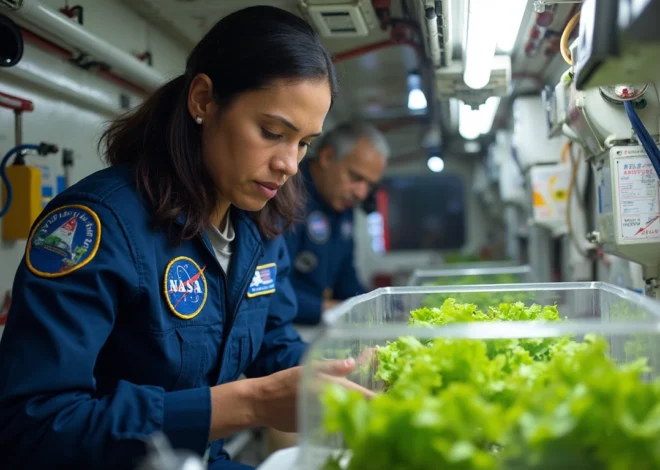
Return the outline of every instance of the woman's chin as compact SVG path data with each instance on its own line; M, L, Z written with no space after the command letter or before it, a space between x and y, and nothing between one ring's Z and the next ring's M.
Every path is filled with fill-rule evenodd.
M269 200L265 198L247 197L232 202L232 205L237 208L247 212L257 212L261 210L265 207Z

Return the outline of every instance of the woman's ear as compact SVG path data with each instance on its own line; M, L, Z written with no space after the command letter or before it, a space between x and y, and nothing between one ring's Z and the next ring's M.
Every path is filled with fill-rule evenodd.
M187 103L189 112L193 120L195 120L198 124L202 124L212 111L213 99L213 85L211 79L205 74L198 74L193 78L188 91L188 98Z

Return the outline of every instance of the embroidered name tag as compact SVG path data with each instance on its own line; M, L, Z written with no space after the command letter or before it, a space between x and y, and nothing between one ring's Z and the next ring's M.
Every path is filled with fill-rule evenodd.
M276 292L276 280L277 266L275 263L272 263L256 267L255 273L248 288L247 297L251 298Z

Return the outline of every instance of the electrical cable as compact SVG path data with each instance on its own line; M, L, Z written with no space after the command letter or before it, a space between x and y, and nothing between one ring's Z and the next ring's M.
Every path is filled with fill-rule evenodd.
M562 161L567 153L570 157L571 171L571 176L567 194L566 221L570 238L575 248L583 258L588 259L589 255L588 254L581 245L574 232L572 221L572 213L571 206L573 197L573 193L577 190L577 196L579 204L585 218L586 218L586 209L580 196L580 190L577 186L577 179L580 162L580 155L576 158L572 152L572 142L568 142L562 150Z
M7 197L3 207L0 211L0 218L6 215L10 207L13 197L11 184L6 173L6 166L11 157L15 154L19 154L25 150L36 150L38 151L43 147L39 145L29 144L23 144L25 145L20 145L13 148L8 152L5 155L0 163L0 178L6 187Z
M562 56L568 65L572 66L573 62L568 47L568 41L570 36L579 20L581 11L578 11L570 20L566 26L562 34L560 42L560 51Z
M640 142L648 156L659 178L660 178L660 150L657 146L639 117L631 101L625 101L624 105L627 115L636 134Z

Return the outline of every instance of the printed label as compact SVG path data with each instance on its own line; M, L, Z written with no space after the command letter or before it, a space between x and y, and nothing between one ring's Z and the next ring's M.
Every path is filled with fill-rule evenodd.
M631 158L615 159L617 175L616 180L619 203L619 216L621 236L622 240L639 240L660 238L660 182L648 157L637 157Z

